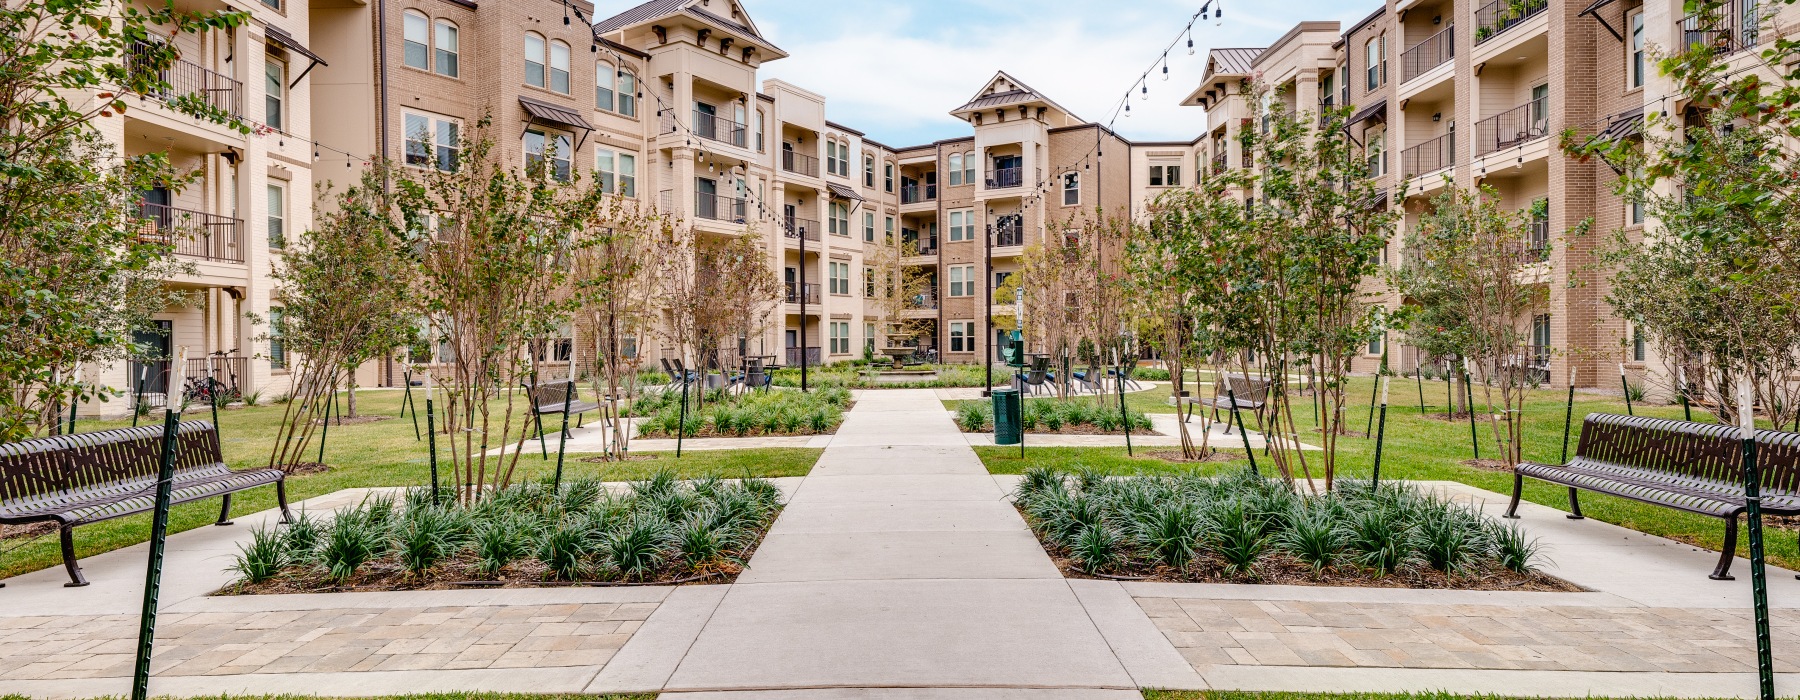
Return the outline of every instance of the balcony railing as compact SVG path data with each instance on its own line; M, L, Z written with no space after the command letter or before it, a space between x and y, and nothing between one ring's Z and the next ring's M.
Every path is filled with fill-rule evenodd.
M902 230L902 244L910 244L918 246L915 255L933 255L937 253L938 242L935 236L927 236L921 237L917 230Z
M787 150L783 150L782 155L782 169L785 171L811 177L819 177L819 158Z
M1003 247L1020 246L1024 244L1025 238L1023 231L1018 226L1001 226L995 232L994 246L999 247Z
M1414 177L1455 165L1456 140L1454 131L1409 148L1402 152L1402 176L1406 178Z
M127 60L129 70L134 73L157 71L168 85L166 90L148 96L164 101L190 97L197 98L207 106L235 117L242 115L242 84L238 81L190 62L178 59L170 66L158 70L152 58L157 52L156 48L140 42L133 45Z
M1228 155L1225 153L1220 153L1212 158L1211 163L1211 172L1217 174L1225 172L1228 168Z
M926 184L922 185L915 184L901 186L901 204L912 204L927 201L937 200L937 184Z
M1547 261L1550 247L1550 233L1549 222L1547 218L1533 218L1530 223L1528 237L1525 243L1522 261L1526 263L1537 263Z
M1475 43L1480 44L1542 12L1548 6L1548 0L1494 0L1476 11Z
M747 126L727 118L704 113L696 109L693 114L694 130L695 134L706 139L743 147L747 144Z
M747 207L745 199L728 197L715 194L695 192L695 216L699 218L736 223L745 223Z
M169 245L176 255L216 261L240 263L245 261L242 220L230 217L146 202L139 204L139 217L142 223L137 237L142 241Z
M803 238L808 241L820 241L822 228L818 221L789 216L784 218L785 235L790 238Z
M1546 136L1548 132L1548 95L1478 122L1475 129L1475 146L1477 155L1483 155L1515 146Z
M1021 165L1005 168L997 168L991 172L991 176L986 179L986 189L998 189L1021 186L1023 182L1023 169Z
M786 285L785 303L797 304L801 303L814 304L819 303L820 294L819 290L820 285L813 283L802 285L789 281Z
M917 294L912 297L905 300L904 307L905 310L935 310L939 308L939 301L937 295L931 292Z
M821 360L821 348L815 346L804 348L806 362L809 366L818 365ZM797 366L801 364L801 355L802 349L797 347L790 347L786 349L786 361L788 366L793 367Z
M1683 49L1698 46L1710 47L1718 54L1729 54L1756 46L1760 41L1760 25L1762 18L1761 0L1726 0L1719 6L1682 18Z
M1402 56L1402 82L1409 81L1451 60L1454 56L1454 33L1455 27L1453 24L1404 52Z

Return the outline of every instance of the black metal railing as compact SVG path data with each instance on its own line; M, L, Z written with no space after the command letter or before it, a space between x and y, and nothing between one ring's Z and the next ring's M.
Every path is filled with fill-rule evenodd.
M822 228L818 221L790 216L784 218L784 234L790 238L803 238L808 241L820 241Z
M140 202L139 211L140 226L138 237L140 241L170 245L173 254L209 260L240 263L245 261L242 219L146 202Z
M747 145L747 125L717 115L707 114L695 109L693 116L695 134L703 138L742 147Z
M903 185L901 189L901 204L909 204L937 200L937 184L913 184L911 185Z
M1476 155L1483 155L1548 136L1548 95L1478 122L1475 128L1475 141Z
M939 308L939 300L937 296L934 292L927 292L915 295L905 300L904 307L905 310L935 310Z
M1521 261L1527 263L1540 263L1548 260L1550 247L1550 230L1548 218L1533 218L1530 223Z
M997 247L1024 246L1025 236L1021 227L1014 225L1007 225L996 228L994 244Z
M986 189L997 189L1023 186L1023 166L1011 166L1013 167L999 168L991 171L991 176L986 179Z
M1451 60L1454 56L1454 35L1455 25L1453 24L1402 53L1402 82L1409 81Z
M798 366L801 362L801 356L802 348L794 347L790 347L786 349L786 362L788 366L793 367ZM814 346L805 348L804 349L805 356L807 365L816 365L820 363L821 359L821 348Z
M1494 0L1476 11L1475 43L1479 44L1519 24L1540 13L1548 7L1548 0Z
M921 236L917 230L902 230L902 240L903 244L917 245L915 255L933 255L937 253L938 243L936 236Z
M1455 132L1450 132L1402 151L1402 177L1411 178L1455 165Z
M127 69L134 73L158 72L167 86L163 91L147 96L166 101L172 99L192 96L201 100L208 106L232 116L241 116L243 89L239 81L187 61L178 59L165 68L157 68L154 58L160 50L144 42L136 42L127 57Z
M747 204L745 199L728 197L712 193L695 192L695 216L699 218L737 223L746 223Z
M228 396L241 396L241 385L246 379L247 358L241 356L225 355L210 355L202 358L189 358L186 363L183 381L202 380L210 376L216 383L216 388Z
M1682 18L1683 50L1699 46L1711 48L1718 54L1729 54L1756 46L1760 41L1760 26L1762 18L1761 0L1726 0L1719 5Z
M818 158L785 149L782 153L782 170L789 172L811 177L819 177L819 162Z
M806 304L819 304L820 293L819 289L820 285L813 283L802 285L792 282L786 283L785 298L786 303L801 304L803 297Z
M1217 174L1225 172L1228 168L1228 155L1225 153L1221 153L1212 157L1211 164L1211 172Z

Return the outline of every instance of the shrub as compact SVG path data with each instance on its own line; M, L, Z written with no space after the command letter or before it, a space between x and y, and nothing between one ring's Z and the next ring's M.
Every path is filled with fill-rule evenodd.
M1083 528L1071 548L1073 557L1083 570L1092 573L1103 573L1113 568L1123 559L1121 551L1122 539L1111 527L1104 523L1097 523Z
M602 546L602 552L605 563L625 580L643 579L661 564L675 538L673 529L667 521L660 518L640 516L629 519L618 528L606 534Z
M569 580L580 579L586 570L585 557L592 549L592 539L589 530L590 522L585 516L575 516L564 520L543 534L537 545L536 557L547 567L551 578Z
M1254 499L1214 501L1208 517L1212 527L1212 539L1215 551L1224 562L1227 574L1244 574L1253 573L1256 562L1260 559L1270 540L1264 533L1264 521L1250 505Z
M959 406L956 419L960 428L966 432L981 432L986 430L990 421L988 413L980 403L964 403Z
M342 583L351 578L362 565L383 555L388 548L390 510L372 508L366 503L365 506L336 516L327 530L319 553L319 562L327 570L327 578L334 583Z
M1315 575L1319 575L1336 563L1343 548L1343 539L1339 524L1331 509L1322 507L1300 508L1289 517L1287 530L1280 536L1279 545L1286 551L1311 568Z
M1203 538L1204 527L1201 515L1192 504L1184 501L1163 502L1133 522L1133 537L1149 557L1175 569L1184 569L1197 554Z
M310 513L304 511L287 527L283 536L283 549L288 561L295 563L311 563L316 559L318 551L324 539L324 528L318 519L313 518Z
M487 578L496 578L508 564L527 555L530 551L535 535L532 521L516 513L501 513L476 525L473 530L472 538L474 553L477 558L477 570Z
M400 562L409 573L420 576L437 563L450 556L461 548L466 537L466 517L456 510L430 505L415 509L409 509L400 520L395 532Z
M239 544L240 551L230 568L240 574L247 583L260 583L276 575L287 565L286 542L279 530L273 530L260 527L252 531L252 540L247 544Z
M1487 534L1493 545L1493 555L1501 566L1519 573L1526 573L1534 570L1536 562L1541 556L1541 543L1534 539L1527 539L1522 529L1516 524L1502 524L1497 521L1489 521L1486 526Z

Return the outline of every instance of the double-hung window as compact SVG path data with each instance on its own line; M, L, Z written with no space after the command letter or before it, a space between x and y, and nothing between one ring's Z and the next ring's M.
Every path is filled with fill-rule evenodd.
M560 40L550 42L550 89L556 92L566 94L570 93L570 46Z
M864 225L865 242L873 242L875 239L875 221L876 215L872 212L865 212Z
M533 129L528 129L525 134L526 160L527 171L533 173L544 172L558 181L569 181L571 160L573 153L572 143L568 135Z
M963 172L962 165L962 154L958 153L953 153L948 156L948 186L959 186L963 184L962 176Z
M865 155L864 170L864 176L865 188L875 188L875 158L871 155Z
M459 31L456 25L446 20L435 21L435 70L438 74L454 78L459 76Z
M596 64L596 108L605 111L615 111L615 97L614 88L617 70L610 64L602 62Z
M1063 200L1063 206L1076 206L1080 204L1081 186L1079 172L1069 172L1064 174L1062 178Z
M540 35L533 32L527 32L524 39L525 83L537 87L547 87L547 45L545 39Z
M950 352L973 352L975 348L973 337L975 325L973 321L950 321Z
M973 240L974 227L973 223L974 217L974 210L953 211L949 213L949 242L957 242Z
M1647 78L1646 43L1644 13L1640 11L1632 15L1628 20L1630 33L1629 58L1629 85L1632 89L1643 87Z
M285 190L283 186L272 182L267 187L267 207L266 224L269 249L278 250L285 248Z
M635 117L636 113L635 105L637 97L636 92L636 79L634 74L622 69L617 74L618 80L617 87L618 113L628 117Z
M429 19L422 13L415 10L407 10L403 17L403 61L406 66L423 70L429 69Z
M949 296L955 297L974 296L979 280L974 265L950 266L949 272L950 280Z
M834 295L850 295L849 263L831 262L828 265L828 272L829 292Z
M404 165L425 168L434 168L448 172L456 170L460 146L459 124L454 120L407 111L404 115L405 141Z
M265 123L271 128L279 130L285 129L284 108L286 85L286 64L271 56L265 58Z
M829 351L832 354L846 354L850 353L851 342L849 330L850 322L834 321L830 323Z

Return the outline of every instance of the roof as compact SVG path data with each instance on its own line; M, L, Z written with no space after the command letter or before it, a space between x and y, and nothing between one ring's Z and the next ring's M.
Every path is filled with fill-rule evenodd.
M1254 61L1265 49L1261 48L1215 48L1209 50L1207 73L1214 75L1239 75L1248 74Z
M591 131L593 127L577 112L563 107L524 96L519 96L519 101L522 108L535 119L539 119L548 122L575 127Z
M1014 90L1006 92L979 97L953 111L962 111L1007 105L1041 98L1036 92L1027 90Z
M858 201L864 201L864 198L857 193L853 188L839 184L827 182L827 187L832 195L844 199Z
M595 23L594 27L597 31L606 32L675 14L690 0L650 0L613 16Z
M279 45L304 56L316 63L322 65L329 65L324 59L300 43L284 30L274 26L267 26L264 31L268 39Z
M1372 118L1385 120L1387 109L1387 98L1381 98L1375 102L1358 110L1346 123L1346 127L1351 126Z
M1014 89L990 94L978 94L967 103L951 111L953 115L968 111L976 111L988 108L999 107L1033 101L1041 101L1074 119L1080 120L1074 113L1002 70L997 72L982 88L983 92L993 88L998 81L1003 80Z

